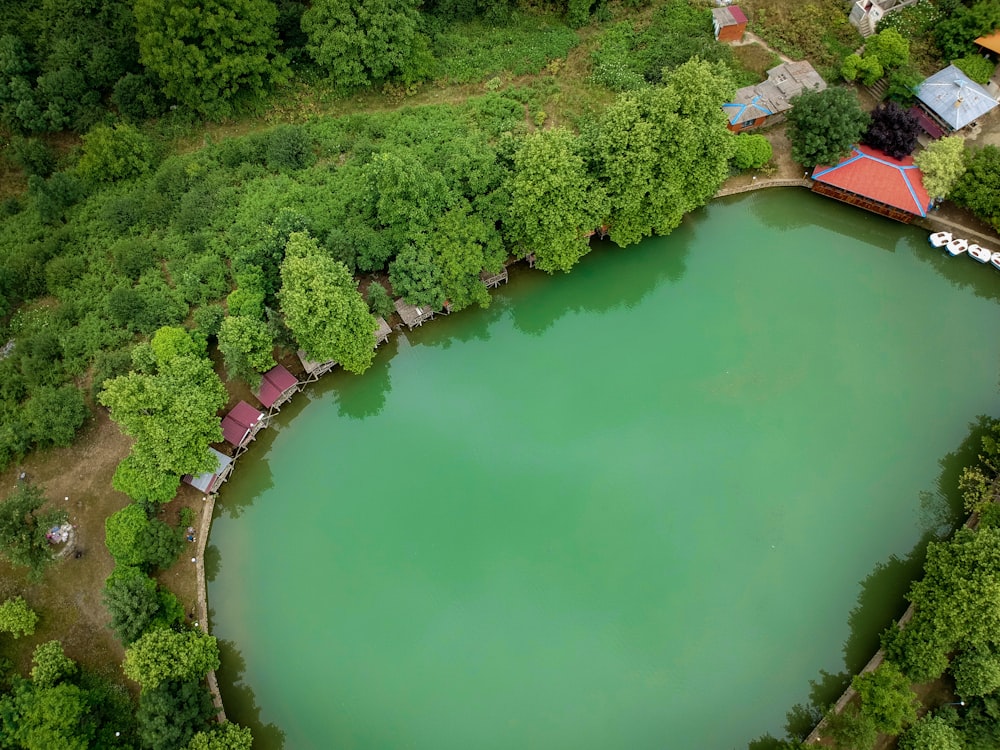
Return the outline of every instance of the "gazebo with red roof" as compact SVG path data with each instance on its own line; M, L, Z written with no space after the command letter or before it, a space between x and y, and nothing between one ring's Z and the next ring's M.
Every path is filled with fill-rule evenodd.
M813 172L813 191L905 223L910 223L915 216L925 217L931 206L931 199L924 187L922 173L913 163L912 157L907 156L902 159L896 159L879 150L863 145L856 145L849 156L835 166L816 166Z
M263 375L261 383L255 394L262 404L268 411L269 416L278 412L281 406L289 400L299 389L299 382L291 372L281 365L276 365Z
M221 421L224 440L234 447L238 455L244 451L259 431L267 426L267 416L262 412L246 402L241 400Z

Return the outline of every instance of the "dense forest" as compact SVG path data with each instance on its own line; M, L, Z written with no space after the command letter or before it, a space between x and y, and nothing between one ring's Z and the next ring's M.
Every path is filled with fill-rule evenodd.
M0 20L0 112L5 168L0 220L0 470L38 449L69 445L94 411L104 408L133 442L112 483L134 502L106 519L106 545L116 565L100 596L125 654L122 673L140 687L137 711L122 686L71 661L56 640L36 647L28 676L2 664L0 748L143 747L170 750L250 747L247 729L215 723L203 677L219 665L218 643L186 620L177 598L155 576L177 560L188 518L173 526L161 520L163 507L175 498L182 476L214 469L208 446L221 440L219 413L228 402L225 379L256 386L263 372L298 349L360 375L373 361L375 317L393 314L393 297L435 309L490 304L481 276L525 256L546 273L571 271L601 229L621 248L677 228L684 215L709 201L729 175L766 167L773 154L765 136L729 133L721 106L739 86L757 82L774 57L755 67L713 38L709 6L677 0L515 2L342 0L70 0L64 3L12 0ZM0 505L0 551L38 577L53 563L43 533L66 520L29 481ZM916 628L888 644L906 678L940 676L957 647L977 654L970 671L996 660L990 640L935 635L932 670L908 652L927 647ZM838 106L845 127L823 133L824 157L873 130L845 88L803 105L791 131L814 140L807 113ZM962 149L947 157L941 171L958 174L946 187L979 196L989 217L990 167L965 169L994 157ZM877 50L847 61L860 39L841 27L823 53L856 77L873 67ZM0 631L14 638L32 633L37 615L16 596L0 605ZM339 116L273 114L306 90L341 107ZM397 106L424 87L465 86L471 87L437 105ZM242 123L232 138L207 136L211 122ZM571 82L559 75L582 48L583 73ZM899 731L895 724L858 719L863 731ZM948 18L972 14L956 4Z

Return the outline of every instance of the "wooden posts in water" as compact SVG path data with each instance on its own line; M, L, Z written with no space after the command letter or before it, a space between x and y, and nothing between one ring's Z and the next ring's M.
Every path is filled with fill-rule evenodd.
M383 317L379 317L376 319L377 323L377 328L375 334L375 346L376 350L382 343L387 343L392 331L390 327Z
M394 305L396 310L403 322L411 330L416 327L433 318L435 312L432 308L425 306L417 306L408 304L401 298L394 300Z
M500 283L508 283L508 272L506 266L498 273L492 274L484 270L481 272L480 277L487 288L490 289L499 287Z

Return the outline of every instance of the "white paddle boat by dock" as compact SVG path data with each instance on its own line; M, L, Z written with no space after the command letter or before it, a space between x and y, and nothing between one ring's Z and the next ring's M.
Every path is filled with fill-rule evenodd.
M985 263L991 261L992 251L983 248L977 244L974 243L969 245L968 250L969 256L981 263Z
M952 233L944 231L934 233L929 236L930 245L936 248L940 248L945 246L952 241Z
M960 238L955 238L947 243L946 248L950 255L955 256L962 254L968 249L968 241Z

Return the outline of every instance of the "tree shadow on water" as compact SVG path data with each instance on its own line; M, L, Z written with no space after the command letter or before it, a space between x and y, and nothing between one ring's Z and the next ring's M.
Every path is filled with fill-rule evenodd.
M223 639L218 639L221 662L221 666L216 672L228 720L250 728L254 739L253 746L255 750L283 750L285 741L285 732L273 723L264 723L260 716L261 710L257 704L253 690L242 680L246 667L245 661L233 642Z
M317 397L330 391L335 394L339 416L358 420L378 415L384 408L387 396L391 389L390 363L399 348L399 340L392 336L389 341L378 348L372 366L360 376L337 369L322 381L323 385L317 389Z
M222 513L233 519L241 517L245 510L253 505L257 498L274 486L273 477L266 455L275 435L274 430L266 429L260 433L247 452L241 455L237 462L231 479L225 484L216 501L215 512L217 516Z
M686 216L685 224L666 237L647 238L637 245L621 248L609 240L594 240L592 252L584 257L571 272L573 280L558 272L544 280L544 299L533 304L534 297L520 300L511 307L514 325L519 332L538 337L565 315L575 312L602 313L621 308L633 308L664 281L675 283L682 279L686 271L686 259L692 243L697 219Z

